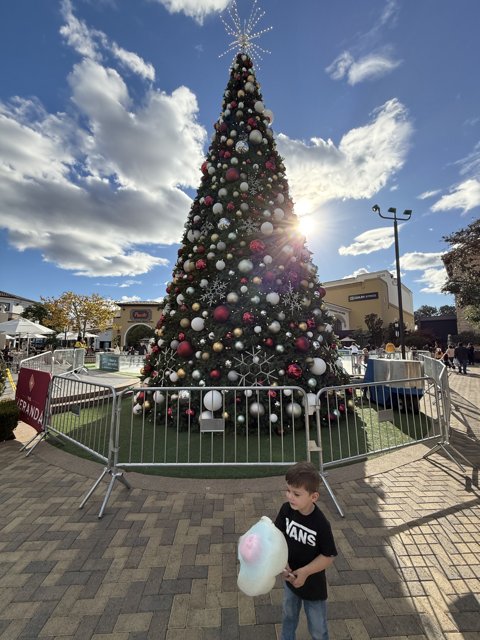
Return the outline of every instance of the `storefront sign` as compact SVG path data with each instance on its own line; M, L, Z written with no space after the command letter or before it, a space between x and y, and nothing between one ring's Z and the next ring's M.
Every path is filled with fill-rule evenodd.
M131 320L140 321L151 321L152 316L152 312L151 309L135 309L130 311L130 318Z
M51 376L49 372L35 370L22 367L19 372L15 399L20 412L19 419L33 427L38 432L43 431L43 420Z
M378 292L372 292L368 293L351 295L347 298L350 302L355 301L360 301L374 299L378 299L379 295Z

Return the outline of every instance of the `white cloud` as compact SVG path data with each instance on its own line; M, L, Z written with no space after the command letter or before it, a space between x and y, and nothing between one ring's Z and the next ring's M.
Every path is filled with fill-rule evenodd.
M219 13L226 9L231 0L155 0L164 6L170 13L177 13L182 12L186 15L195 19L201 24L206 16L212 13Z
M116 43L112 43L112 53L128 68L135 73L146 79L153 81L155 78L155 71L153 65L144 61L140 56L132 52L126 50L120 47Z
M437 195L442 191L438 189L436 190L434 190L426 191L420 194L420 195L416 197L421 200L427 199L433 197Z
M66 39L85 57L73 69L68 79L72 98L69 113L48 114L37 101L16 99L9 103L0 103L0 217L2 227L7 229L9 242L19 250L38 249L46 261L84 276L134 276L168 264L166 259L150 252L150 247L180 241L191 200L179 187L198 187L206 132L197 122L198 107L195 95L187 87L179 87L170 94L147 87L136 105L119 71L101 64L98 50L103 38L69 15L70 3L64 2L68 17Z
M355 270L352 274L345 276L344 275L342 279L355 278L359 277L358 276L370 273L369 269L365 268L358 268L360 269Z
M343 136L337 148L331 140L326 141L320 138L312 138L308 143L292 139L282 133L277 136L277 144L280 154L284 157L290 184L294 198L299 208L307 214L329 200L350 198L355 199L370 198L387 184L388 180L403 166L406 157L413 128L408 119L406 108L398 100L394 99L387 102L373 113L369 124L351 130Z
M443 196L430 207L433 212L461 209L464 214L480 205L480 180L477 178L472 178L464 181L451 189L450 193Z
M442 293L442 287L445 283L447 275L441 258L442 252L434 253L410 252L412 253L406 253L400 257L400 264L403 271L414 271L418 270L424 272L415 281L419 283L423 283L426 285L419 290L423 293L439 294Z
M354 85L367 80L374 80L384 76L391 72L401 64L401 60L394 60L390 53L384 52L370 53L355 60L351 52L345 51L332 62L325 70L333 79L338 80L346 77L349 84Z
M86 23L75 16L72 7L71 0L63 0L61 8L65 23L60 29L60 33L71 47L84 58L101 62L105 54L110 54L121 62L121 64L132 72L153 82L155 76L154 66L144 61L138 54L125 50L114 42L110 42L106 34L101 31L89 28Z
M442 288L445 283L447 275L445 269L437 269L431 268L425 270L420 278L415 281L422 283L426 285L419 290L423 293L442 294Z
M347 246L341 246L338 251L340 255L351 255L368 254L373 252L391 247L394 243L394 232L393 227L383 227L369 230L355 237L353 243ZM399 224L399 228L403 226Z
M423 270L428 268L444 266L441 257L443 255L441 252L435 253L409 252L411 253L406 253L400 257L400 264L402 269L407 271L416 270Z
M118 302L136 302L141 300L142 299L138 296L122 296Z

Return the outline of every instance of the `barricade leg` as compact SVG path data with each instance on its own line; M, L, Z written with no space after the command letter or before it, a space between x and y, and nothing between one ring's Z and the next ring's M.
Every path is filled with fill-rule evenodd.
M124 476L123 472L114 469L110 467L105 467L101 474L86 494L78 508L82 509L88 500L93 494L105 476L109 473L110 479L108 487L98 515L99 520L103 516L106 506L112 492L116 480L119 480L127 489L131 489L131 486Z

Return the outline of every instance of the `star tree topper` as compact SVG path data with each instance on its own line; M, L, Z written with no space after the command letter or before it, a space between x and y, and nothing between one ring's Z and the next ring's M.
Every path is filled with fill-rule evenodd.
M263 29L256 30L258 24L265 14L257 4L257 0L254 0L248 20L241 21L236 0L233 0L227 11L231 24L226 21L223 16L220 16L228 35L234 38L230 43L229 46L219 57L221 57L233 51L235 54L239 52L247 54L254 62L258 68L258 61L262 59L262 54L271 53L254 42L265 33L273 29L273 26L269 26Z

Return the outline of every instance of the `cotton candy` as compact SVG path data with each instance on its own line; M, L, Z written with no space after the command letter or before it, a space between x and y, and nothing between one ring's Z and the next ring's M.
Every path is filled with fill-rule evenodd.
M273 588L276 576L283 571L287 564L288 558L288 550L286 541L283 534L267 516L262 516L260 520L255 524L239 539L238 548L238 558L240 562L240 569L237 581L239 589L248 596L255 596L268 593Z

